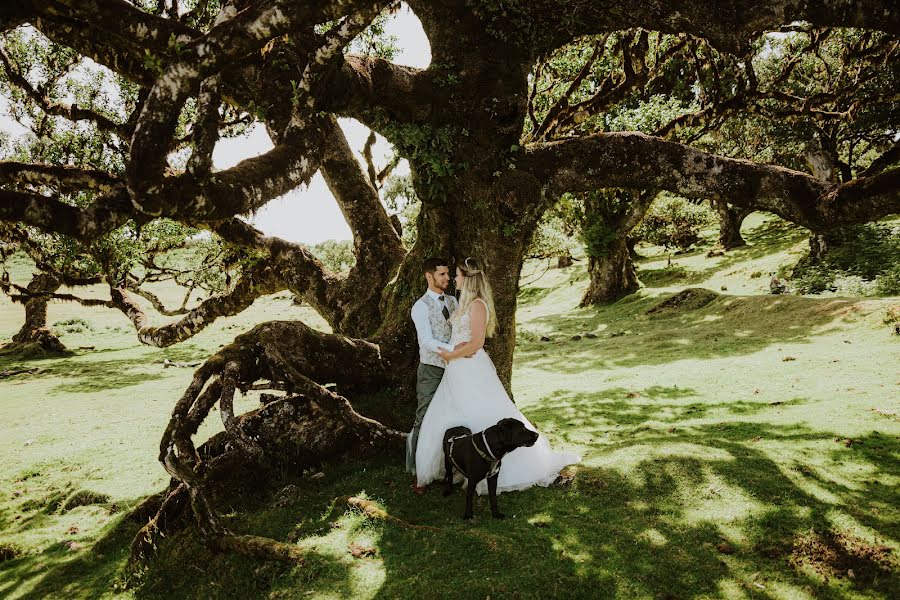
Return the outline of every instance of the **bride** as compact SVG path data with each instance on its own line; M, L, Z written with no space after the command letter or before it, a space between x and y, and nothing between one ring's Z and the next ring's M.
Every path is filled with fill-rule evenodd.
M416 473L419 487L444 477L443 440L445 431L451 427L464 426L477 433L507 417L521 420L529 429L537 431L512 402L498 377L493 363L483 348L486 337L492 335L496 326L491 289L484 271L473 257L456 264L456 286L461 294L458 308L450 318L452 336L446 348L438 352L448 364L439 385L423 419L416 449ZM524 489L536 485L546 486L554 481L563 467L580 461L580 457L571 453L554 452L543 434L532 447L520 447L503 457L498 483L498 492ZM487 480L482 480L475 491L482 495L487 492Z

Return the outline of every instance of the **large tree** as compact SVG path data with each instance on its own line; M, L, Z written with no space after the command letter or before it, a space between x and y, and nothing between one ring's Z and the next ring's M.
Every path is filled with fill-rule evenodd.
M774 0L751 3L701 0L673 3L524 0L410 0L431 44L432 64L425 70L399 66L379 56L346 54L343 49L381 12L394 6L372 0L340 0L306 3L290 0L257 0L130 3L124 0L15 0L0 7L0 31L29 24L52 41L102 65L139 87L134 111L113 120L73 104L57 110L113 132L128 151L122 175L57 164L20 166L0 171L0 218L85 240L133 221L138 225L164 217L214 232L225 240L261 253L257 284L246 291L248 297L282 285L313 305L332 326L334 334L319 333L299 322L267 322L238 337L198 369L190 386L177 402L160 446L160 459L173 481L135 547L139 548L189 503L205 537L221 547L281 559L295 557L296 549L270 540L230 534L218 519L211 491L243 467L253 471L279 460L301 465L368 449L400 448L401 434L356 412L349 402L379 389L400 390L399 401L378 415L393 424L408 422L411 405L403 403L417 353L408 311L422 288L420 266L424 257L477 255L485 262L495 290L499 327L489 349L503 381L511 377L517 288L523 257L542 214L564 194L615 188L667 190L689 198L728 197L819 231L878 218L900 209L900 168L840 183L824 181L798 171L713 154L693 146L632 131L575 134L558 140L526 136L531 75L540 58L580 38L636 28L702 38L721 52L742 54L759 33L802 20L821 26L854 27L894 35L900 33L900 9L890 0L860 0L849 11L845 2L798 3ZM353 231L356 262L348 274L333 274L304 247L264 235L239 218L309 180L320 170ZM385 137L409 162L415 194L421 201L414 246L406 249L367 172L359 166L337 124L336 117L353 117ZM265 125L275 145L270 152L219 172L212 169L211 152L219 135L223 106L244 108ZM170 162L180 116L192 97L197 119L184 169ZM288 392L238 418L232 408L233 391L262 385ZM226 430L198 448L190 438L217 402ZM189 335L218 314L215 309L182 320L179 331ZM81 206L66 201L63 192L74 187L91 192L93 201ZM166 343L151 333L143 341Z

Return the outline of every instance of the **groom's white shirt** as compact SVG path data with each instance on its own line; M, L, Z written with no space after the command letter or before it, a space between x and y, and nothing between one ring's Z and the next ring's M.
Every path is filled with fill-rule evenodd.
M419 349L420 353L420 361L428 363L427 352L435 353L440 349L453 350L453 346L447 343L438 340L434 338L429 318L428 309L427 305L420 299L414 304L410 313L416 329ZM440 295L429 288L425 293L440 304Z

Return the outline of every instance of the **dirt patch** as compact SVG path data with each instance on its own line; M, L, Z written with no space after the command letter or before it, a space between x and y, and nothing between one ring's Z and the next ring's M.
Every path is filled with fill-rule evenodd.
M852 580L857 587L875 587L879 589L895 589L900 579L900 563L890 547L883 545L874 545L862 539L837 531L829 530L822 532L811 530L794 539L789 562L797 571L807 568L821 575L826 582L830 577Z
M718 298L718 294L710 290L702 288L688 288L657 304L648 310L646 314L650 315L662 313L667 311L682 310L695 310L703 307Z

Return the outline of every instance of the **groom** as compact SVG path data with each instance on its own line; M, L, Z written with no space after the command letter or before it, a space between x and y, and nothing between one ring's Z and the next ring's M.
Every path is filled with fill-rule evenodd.
M450 349L451 329L449 318L459 306L454 295L445 293L450 282L449 261L438 258L429 258L423 261L423 272L428 285L427 291L412 307L411 316L416 328L420 360L417 370L417 405L414 424L407 438L406 459L406 469L415 476L416 450L419 432L425 414L442 378L447 363L436 353L441 346ZM412 487L416 494L425 493L425 486L419 487L414 476Z

